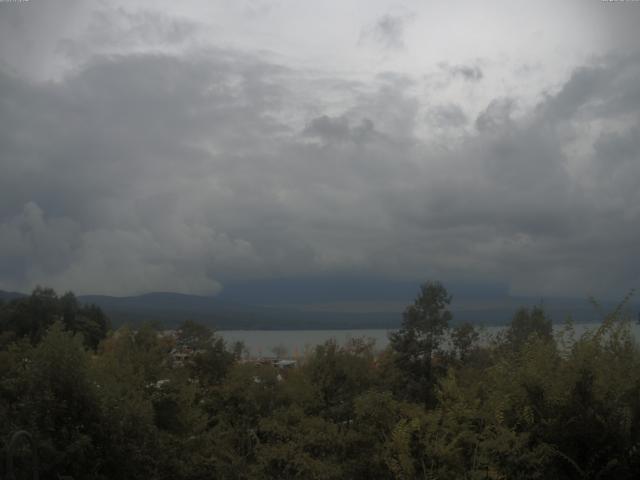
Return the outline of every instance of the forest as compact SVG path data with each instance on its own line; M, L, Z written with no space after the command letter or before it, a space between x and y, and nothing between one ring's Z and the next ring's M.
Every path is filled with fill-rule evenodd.
M30 296L0 303L0 453L5 457L12 432L29 431L37 447L39 478L122 479L633 479L640 473L640 351L631 331L631 317L625 306L629 296L612 312L601 312L601 325L578 336L571 320L555 331L542 306L524 307L514 312L511 323L499 334L483 342L475 325L456 323L449 309L453 300L442 283L426 281L403 314L401 328L390 335L390 345L380 353L367 338L354 339L344 346L330 340L307 353L295 368L283 369L247 359L241 345L228 345L209 328L186 320L174 336L163 335L152 325L112 329L108 319L98 307L80 304L72 292L60 296L50 289L37 288ZM25 444L12 453L17 478L28 478L34 465L33 452ZM193 353L183 362L177 362L172 354L179 347ZM0 479L13 474L0 466Z

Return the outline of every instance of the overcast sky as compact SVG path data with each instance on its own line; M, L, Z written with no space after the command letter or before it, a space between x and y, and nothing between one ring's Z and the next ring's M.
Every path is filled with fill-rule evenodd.
M564 1L381 1L377 0L79 1L0 2L0 289L27 291L38 283L78 293L132 294L156 291L214 294L232 280L320 275L370 275L393 279L503 284L515 295L622 295L640 283L640 2Z

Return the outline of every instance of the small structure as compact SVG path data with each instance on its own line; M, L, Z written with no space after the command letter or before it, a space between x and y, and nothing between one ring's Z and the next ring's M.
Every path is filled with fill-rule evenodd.
M293 368L297 366L297 361L292 359L282 359L274 361L273 364L275 367L283 369Z

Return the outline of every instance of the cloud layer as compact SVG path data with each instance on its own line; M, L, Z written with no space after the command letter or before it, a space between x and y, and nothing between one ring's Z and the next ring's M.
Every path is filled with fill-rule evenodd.
M514 293L543 294L617 293L638 285L640 262L635 254L640 233L640 58L634 52L600 55L574 69L562 83L541 92L534 102L491 88L477 95L472 92L493 81L481 63L437 63L426 75L388 70L362 81L332 73L314 71L254 51L190 41L202 34L199 25L140 13L119 12L100 22L84 46L68 39L62 44L75 65L53 80L43 80L3 68L0 75L0 289L27 289L38 283L85 293L133 294L152 290L215 294L230 279L303 275L373 274L408 279L436 278L508 284ZM382 48L402 46L402 28L381 20L387 43ZM135 48L124 51L117 42L136 31ZM132 24L147 24L148 29L129 29Z

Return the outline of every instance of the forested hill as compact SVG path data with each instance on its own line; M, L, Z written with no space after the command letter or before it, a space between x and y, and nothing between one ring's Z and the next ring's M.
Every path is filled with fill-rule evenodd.
M15 292L9 292L0 290L0 300L5 301L9 301L14 299L21 298L26 296L26 294Z
M222 330L237 329L327 329L392 328L399 327L404 307L412 301L418 286L410 282L395 282L378 279L345 278L305 278L247 282L229 285L217 296L202 296L165 292L123 297L96 295L79 296L78 300L86 304L95 304L103 309L114 325L135 324L150 321L173 327L188 318ZM488 325L503 325L509 322L515 310L521 306L543 305L554 322L561 323L570 315L575 322L588 323L600 320L598 312L585 298L539 298L510 296L505 290L492 286L486 287L454 286L451 290L453 294L452 310L454 323L467 322ZM10 300L24 294L0 291L0 299ZM602 301L603 309L612 309L616 302ZM631 311L638 312L638 303L631 305Z
M157 322L167 326L175 326L187 319L195 320L220 330L245 329L329 329L372 328L396 328L400 321L400 314L395 312L366 311L362 312L336 311L320 311L306 310L307 305L267 305L224 301L216 298L163 292L157 292L138 296L124 297L98 296L79 296L81 302L99 305L109 315L114 324L135 324L146 321Z

